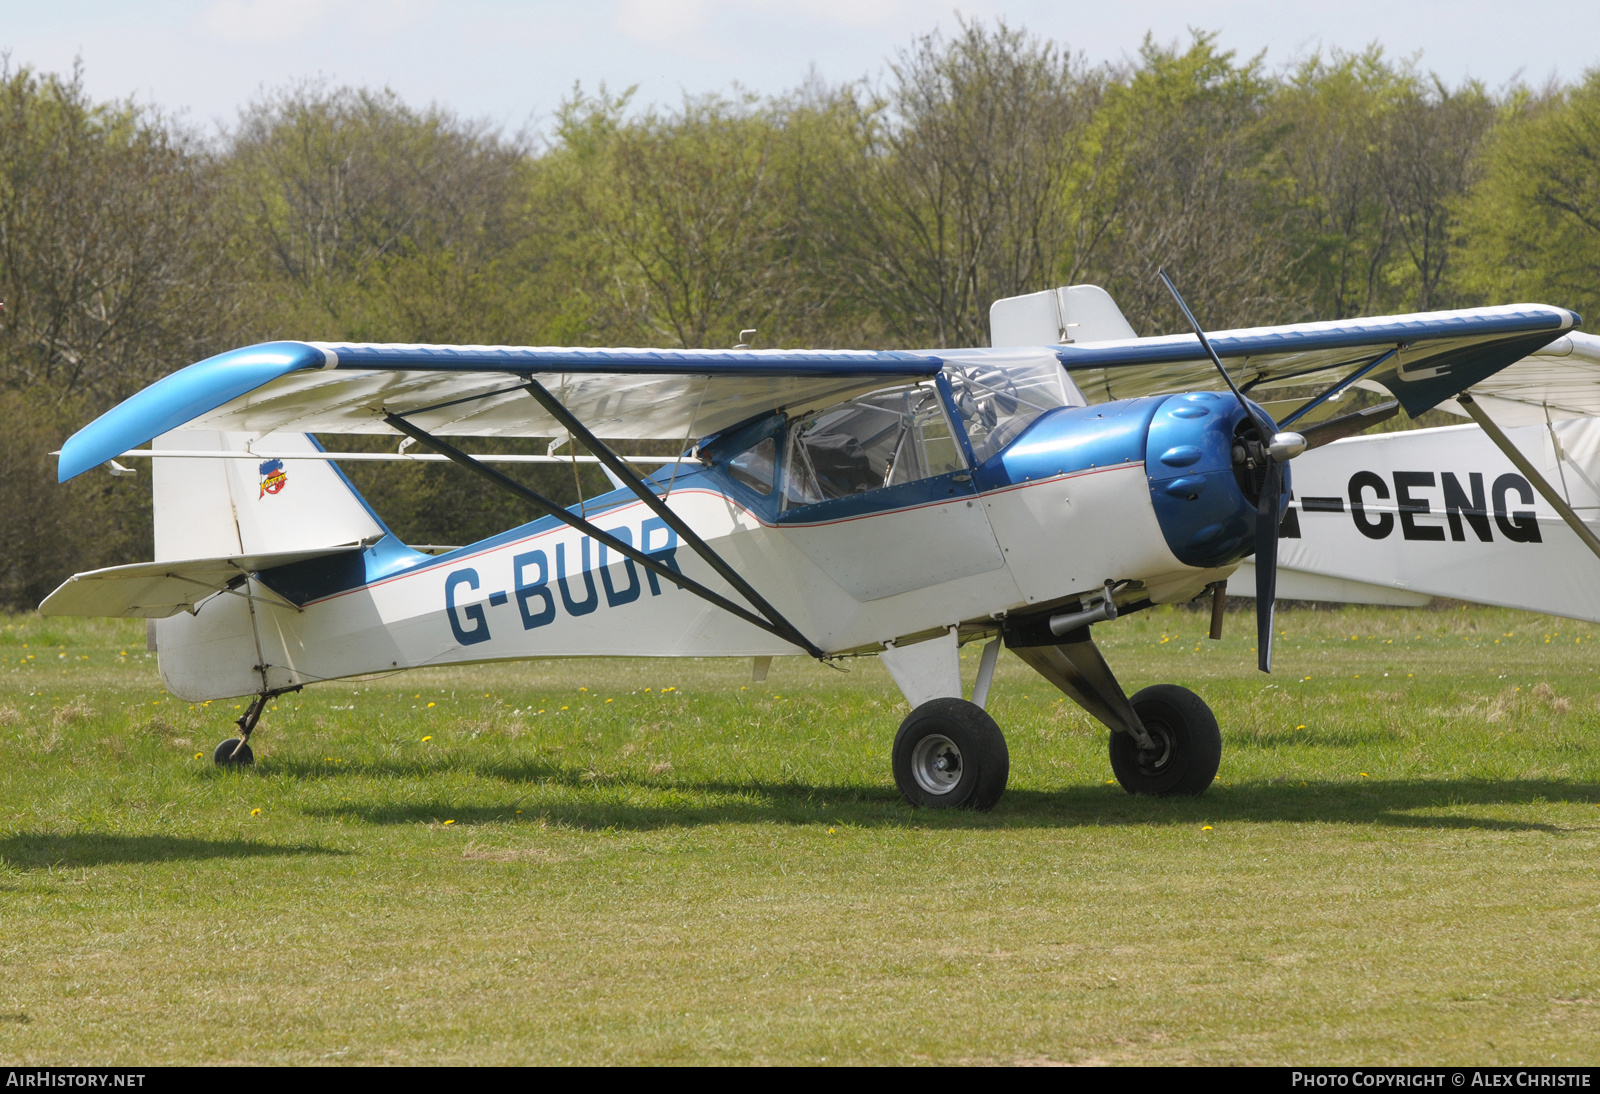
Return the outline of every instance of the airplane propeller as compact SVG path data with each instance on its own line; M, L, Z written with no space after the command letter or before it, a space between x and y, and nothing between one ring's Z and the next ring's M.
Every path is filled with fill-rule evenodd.
M1298 433L1278 431L1275 423L1262 411L1250 404L1233 380L1165 269L1159 268L1158 275L1195 332L1201 344L1256 429L1257 439L1241 438L1235 444L1235 464L1242 464L1248 473L1261 476L1258 498L1255 555L1256 577L1256 608L1258 639L1258 666L1263 673L1271 671L1279 529L1282 518L1282 495L1285 463L1307 449L1306 439Z

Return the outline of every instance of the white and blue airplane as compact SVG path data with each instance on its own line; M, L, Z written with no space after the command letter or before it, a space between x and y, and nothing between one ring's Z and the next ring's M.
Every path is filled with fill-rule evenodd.
M1289 459L1374 424L1393 409L1333 414L1355 384L1384 389L1413 416L1453 399L1570 332L1580 318L1564 308L1530 304L1139 339L1105 292L1076 285L995 303L992 348L915 352L605 349L271 342L226 352L170 374L81 429L60 450L61 481L136 455L153 456L155 561L74 575L41 604L43 614L148 617L165 687L184 701L255 696L216 762L250 763L249 736L270 698L321 681L438 664L584 656L751 657L759 679L774 656L879 656L911 705L892 747L894 781L914 806L991 808L1003 794L1010 762L1003 733L983 708L1002 644L1110 728L1111 769L1130 793L1201 794L1217 774L1222 743L1215 717L1194 692L1166 683L1127 696L1095 646L1090 628L1153 605L1211 598L1212 637L1219 637L1226 581L1253 555L1260 668L1270 672L1278 537L1311 501L1290 508ZM401 542L340 472L337 461L381 455L325 453L317 436L381 433L405 438L390 459L448 459L526 500L537 519L473 545L428 555ZM550 459L559 445L587 448L616 488L567 509L494 466ZM1513 542L1536 520L1531 484L1500 470L1457 484L1469 532L1493 518ZM549 439L546 455L478 457L456 446L473 436ZM616 455L618 443L674 440L682 455L652 462ZM984 642L975 689L963 695L958 646ZM1368 524L1383 521L1381 492L1362 479ZM1398 518L1408 529L1419 519L1414 501ZM1340 562L1360 579L1360 552Z

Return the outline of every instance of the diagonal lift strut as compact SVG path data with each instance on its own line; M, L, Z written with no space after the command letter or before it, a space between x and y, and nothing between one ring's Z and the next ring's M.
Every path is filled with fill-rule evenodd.
M603 442L598 439L562 404L530 375L525 388L553 418L586 447L649 508L677 533L679 537L755 608L785 632L788 639L819 657L823 655L731 566L696 533Z
M1457 402L1510 461L1539 492L1591 552L1600 558L1600 541L1553 486L1488 416L1468 391L1456 395Z
M815 658L826 658L826 653L810 641L735 575L731 583L767 616L758 615L724 597L570 511L559 504L391 412L385 412L383 420L392 427L487 480L530 503L555 518L667 580L735 616L802 649ZM686 534L683 522L663 505L663 518L684 541L722 574L727 565L697 536ZM635 486L635 493L645 489L631 470L596 440L594 453L615 462L625 482ZM652 493L649 500L660 501Z

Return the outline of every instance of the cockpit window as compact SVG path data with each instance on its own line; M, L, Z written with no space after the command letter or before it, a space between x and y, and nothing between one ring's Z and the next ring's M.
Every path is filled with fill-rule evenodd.
M812 504L960 470L965 466L936 388L930 382L873 393L834 406L792 425L783 490L785 508Z
M1053 355L1034 355L1018 360L972 358L953 360L948 355L944 373L950 383L958 411L962 416L976 460L981 463L1014 439L1041 413L1061 406L1084 405L1084 401Z
M768 436L731 460L728 465L729 473L734 480L765 496L770 494L774 488L776 446L774 437Z

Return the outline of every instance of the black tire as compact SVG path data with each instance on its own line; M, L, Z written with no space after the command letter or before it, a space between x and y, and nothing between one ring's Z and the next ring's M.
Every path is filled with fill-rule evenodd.
M235 736L221 742L214 751L213 760L217 765L227 767L247 766L254 763L253 751L248 744Z
M900 725L893 747L893 771L897 786L910 805L935 809L953 808L990 809L1001 799L1009 774L1009 752L997 723L978 705L955 698L938 698L918 706Z
M1200 697L1182 686L1163 684L1145 688L1132 697L1131 704L1159 748L1147 753L1128 733L1112 732L1110 742L1110 761L1115 776L1128 793L1163 796L1200 795L1213 783L1221 761L1221 735L1213 713Z

